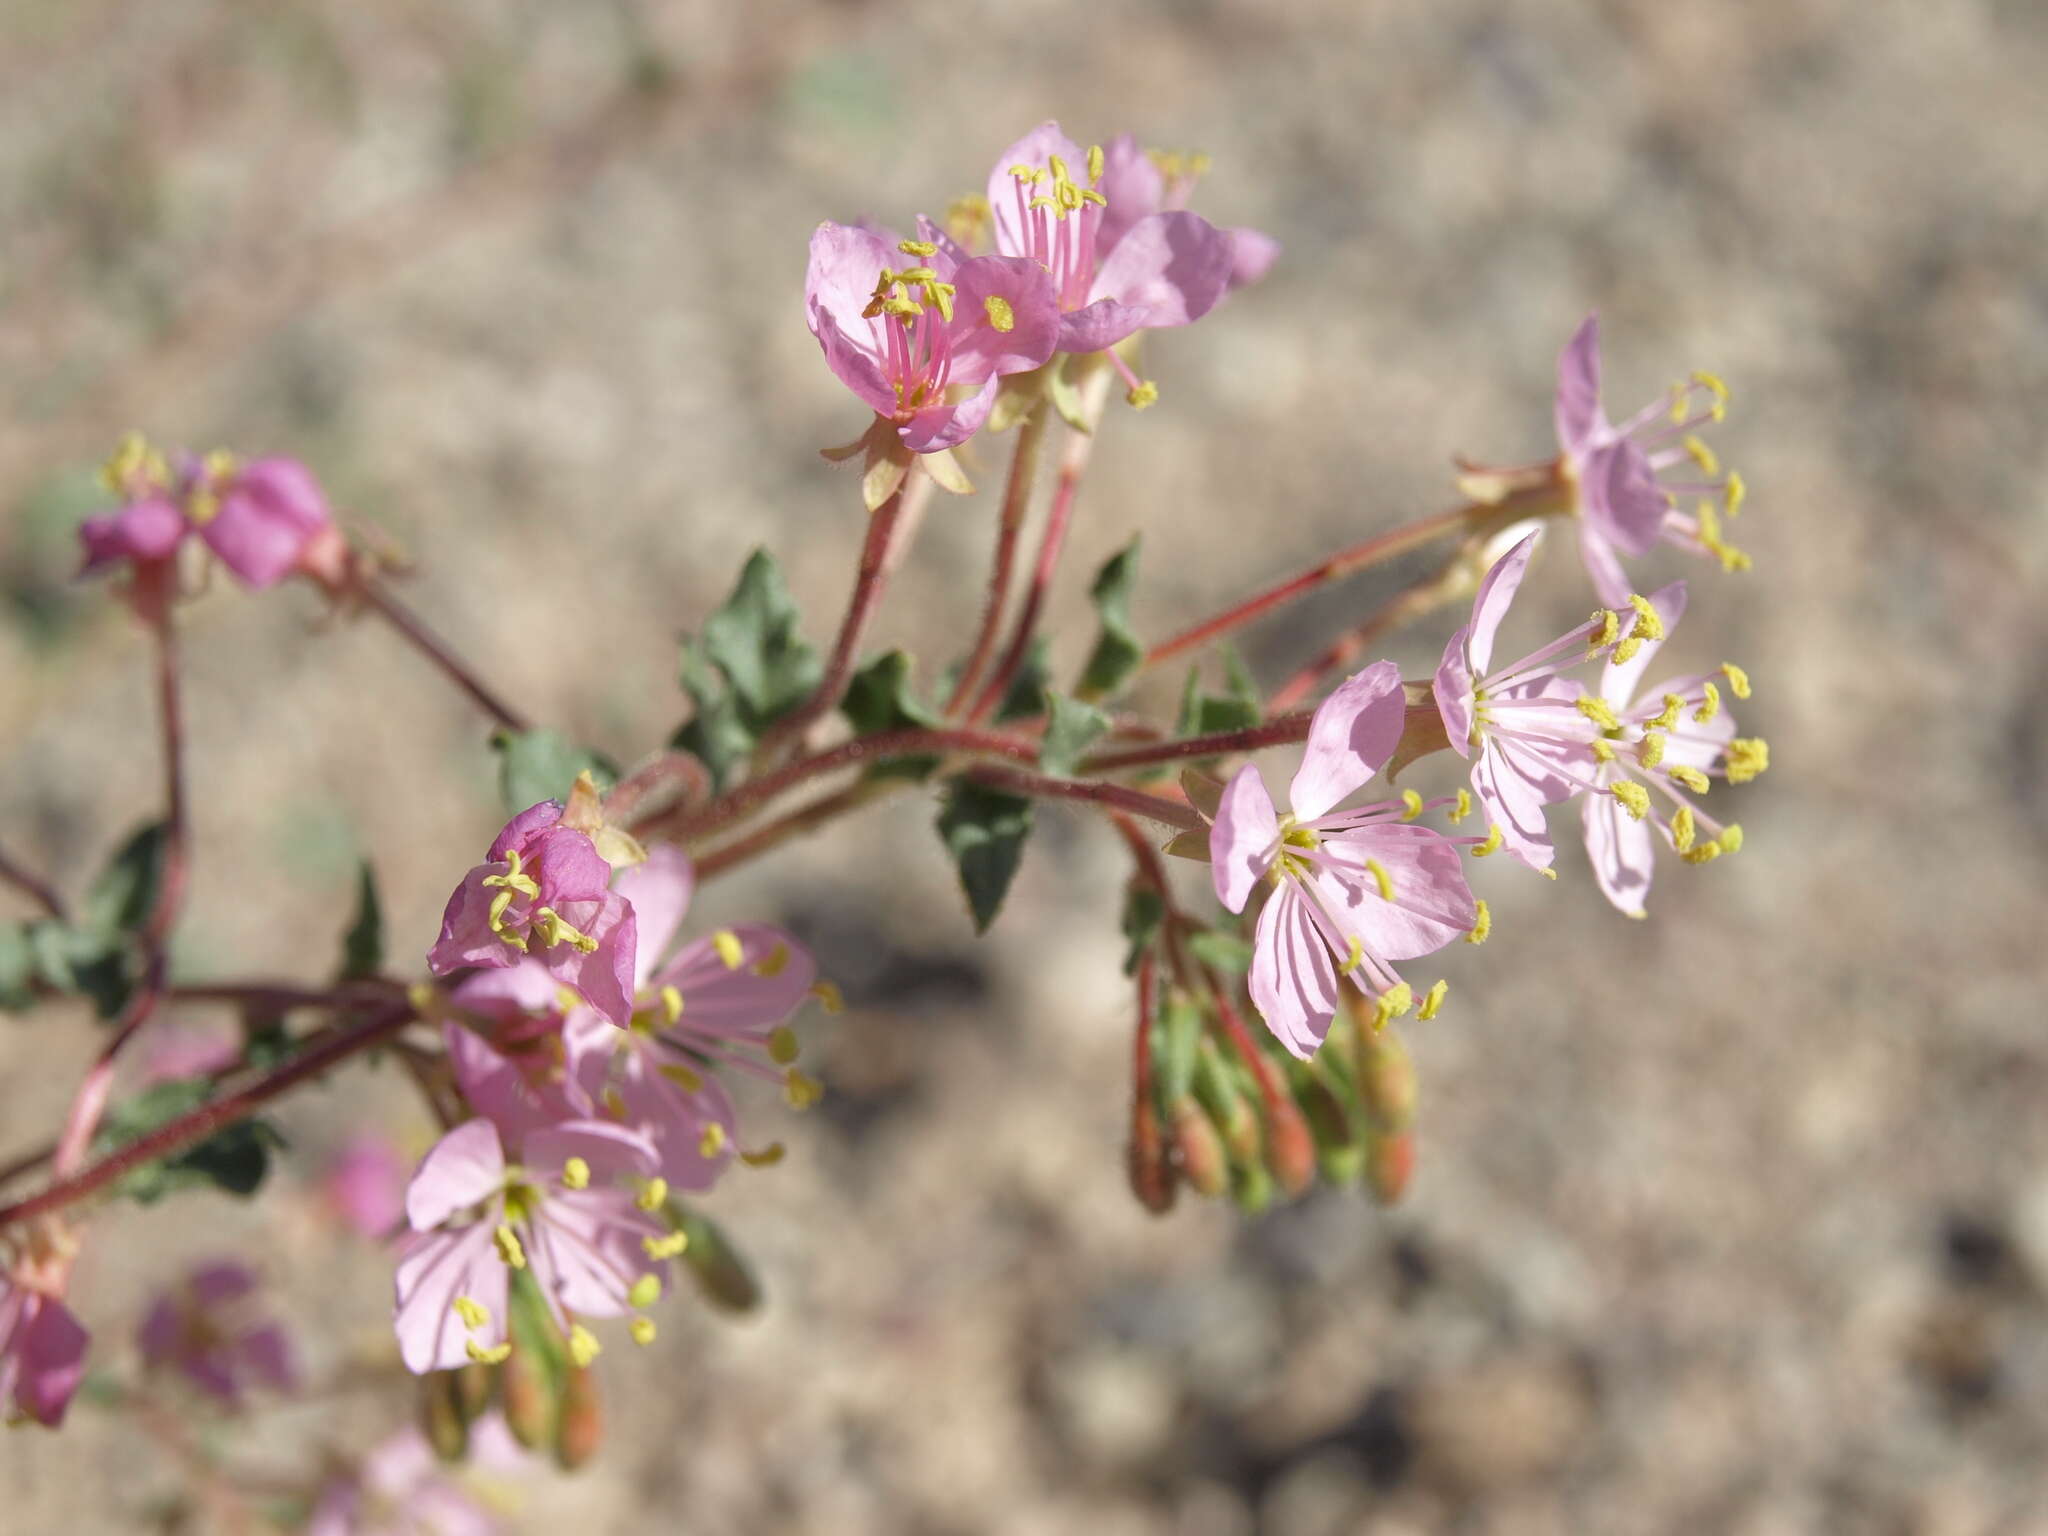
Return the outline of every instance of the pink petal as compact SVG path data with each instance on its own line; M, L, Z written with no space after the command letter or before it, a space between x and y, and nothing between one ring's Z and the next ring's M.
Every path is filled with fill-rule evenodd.
M1255 764L1247 762L1238 770L1222 795L1210 834L1210 855L1214 888L1219 901L1231 912L1241 912L1254 889L1273 864L1279 840L1279 825L1273 804Z
M427 1152L406 1191L406 1219L415 1231L429 1231L469 1207L496 1198L502 1191L506 1166L498 1130L488 1119L471 1120L448 1132Z
M1544 814L1545 805L1560 797L1547 793L1547 781L1525 777L1528 766L1504 750L1498 737L1489 735L1479 756L1472 762L1472 784L1487 821L1502 832L1502 848L1533 869L1548 868L1555 857Z
M519 951L499 937L489 926L489 909L498 889L482 884L487 877L506 872L506 864L485 864L472 869L453 893L445 909L439 937L427 954L428 965L436 976L473 966L502 967L511 965L521 958Z
M1071 176L1086 179L1086 152L1061 132L1056 121L1046 121L1011 145L998 157L988 179L986 192L994 218L997 251L1005 256L1031 256L1029 233L1019 214L1017 182L1010 174L1012 166L1025 165L1044 170L1053 154L1062 157Z
M1097 189L1107 198L1097 228L1095 249L1098 261L1107 255L1124 234L1139 220L1161 209L1164 199L1164 180L1155 162L1128 132L1113 139L1105 146L1103 175Z
M978 384L992 374L1003 375L1036 369L1050 358L1060 337L1061 317L1051 277L1040 264L1022 257L988 256L964 262L956 271L952 319L947 330L952 360L949 381L960 384ZM998 331L988 309L993 298L1011 327Z
M584 919L579 925L586 935L597 940L597 948L587 952L568 942L552 945L539 955L552 976L579 995L607 1020L625 1028L632 1014L631 988L636 960L636 920L632 909L617 895L608 895L594 919Z
M14 1400L20 1410L49 1428L60 1425L83 1376L89 1335L62 1301L49 1297L29 1297L26 1315L12 1347L19 1360L19 1374L14 1386Z
M417 1233L406 1242L397 1266L394 1284L394 1326L405 1365L415 1374L467 1365L470 1341L491 1348L506 1337L509 1270L494 1245L495 1224L486 1220L453 1231ZM454 1307L458 1297L468 1297L489 1313L485 1326L472 1332Z
M1228 286L1231 291L1264 279L1283 249L1277 241L1261 232L1247 227L1234 227L1224 231L1231 241L1232 263Z
M1451 746L1460 756L1469 758L1472 751L1471 734L1475 701L1475 680L1466 662L1471 632L1468 626L1457 631L1447 645L1433 680L1433 694Z
M557 1013L560 987L541 962L527 955L517 955L511 964L500 969L483 970L465 977L449 991L449 999L464 1011L502 1026L514 1026Z
M626 1191L592 1188L578 1194L549 1197L531 1226L526 1253L535 1278L558 1321L565 1312L600 1318L622 1316L633 1310L628 1292L642 1275L665 1275L667 1265L649 1258L642 1244L645 1238L666 1236L668 1229L663 1222L640 1210Z
M1340 983L1334 958L1297 883L1284 881L1262 909L1256 928L1254 956L1249 978L1250 995L1270 1030L1290 1053L1303 1060L1311 1058L1324 1040L1338 1004Z
M155 496L128 504L114 512L87 518L79 529L86 556L80 574L90 574L123 561L154 561L168 558L189 529L184 512L166 497Z
M670 1052L658 1045L637 1050L618 1090L630 1122L651 1134L661 1158L659 1172L674 1188L698 1192L712 1187L737 1153L737 1111L722 1081L690 1062L702 1085L691 1092L658 1071L659 1057ZM716 1151L707 1157L703 1150L705 1129L715 1122L724 1129Z
M905 446L915 453L929 453L959 445L980 428L992 409L998 392L999 378L991 374L978 390L960 401L927 408L916 413L909 421L898 425L898 433Z
M542 832L529 843L524 871L540 886L536 903L560 910L572 902L602 901L609 892L613 871L587 834L577 829L556 826Z
M1100 299L1062 317L1058 348L1062 352L1078 354L1104 350L1139 330L1147 323L1147 312L1143 307L1127 305L1112 299Z
M537 1058L534 1072L523 1071L519 1063L495 1050L469 1028L450 1021L443 1030L450 1068L465 1100L478 1113L497 1125L503 1138L515 1143L530 1132L589 1110L579 1091L572 1099L569 1081L536 1081L542 1064Z
M291 459L259 459L241 467L220 497L216 514L200 527L201 537L236 577L252 588L265 589L291 573L308 542L331 522L326 499L307 467Z
M1639 558L1655 546L1671 506L1670 494L1661 487L1644 453L1631 441L1622 439L1594 451L1580 470L1580 516L1589 524L1598 528L1622 554Z
M632 988L636 993L645 987L649 975L675 939L694 892L694 868L687 854L673 844L656 844L648 849L646 861L619 871L613 881L613 891L630 904L636 918L636 959Z
M1628 711L1644 672L1662 647L1663 640L1643 640L1628 662L1618 663L1610 659L1603 668L1599 689L1602 699L1617 711ZM1688 586L1681 580L1670 583L1650 596L1650 604L1658 615L1667 636L1676 628L1685 613ZM1625 621L1629 621L1631 610L1625 607L1620 610Z
M684 1009L677 1032L721 1036L763 1036L787 1020L805 1000L816 977L815 960L807 949L783 930L766 924L742 923L729 930L740 943L740 964L729 968L711 938L691 942L656 978L656 985L675 985L683 1000Z
M1475 598L1466 654L1472 674L1483 680L1489 670L1497 632L1515 598L1541 534L1540 530L1528 535L1499 559L1485 575Z
M1632 589L1631 581L1603 527L1582 515L1575 520L1581 559L1592 581L1598 601L1610 608L1623 608Z
M1322 817L1366 783L1392 755L1402 736L1406 706L1399 669L1393 661L1384 660L1371 664L1347 680L1324 700L1312 716L1304 757L1290 787L1291 809L1303 822Z
M1582 805L1582 819L1587 852L1597 884L1610 903L1627 916L1645 917L1645 901L1653 878L1655 837L1650 820L1635 821L1610 794L1587 794Z
M1417 824L1382 821L1326 836L1323 851L1336 868L1318 870L1318 887L1325 895L1325 906L1347 937L1356 936L1366 951L1383 960L1400 961L1433 953L1470 932L1477 920L1477 907L1467 882L1459 849L1440 833ZM1375 859L1386 873L1393 892L1391 901L1379 895L1378 881L1364 861Z
M653 1173L658 1158L652 1140L642 1131L604 1120L585 1119L560 1123L528 1134L521 1144L522 1165L559 1183L564 1164L572 1157L583 1159L593 1176L602 1180L631 1174L644 1175Z
M1106 258L1099 263L1088 295L1091 302L1109 298L1142 312L1144 328L1163 328L1187 324L1206 314L1225 293L1234 267L1234 248L1230 237L1193 213L1174 211L1147 215L1129 228Z
M816 317L822 308L871 360L877 357L869 330L860 317L872 298L882 268L902 269L913 263L899 252L894 234L825 221L812 235L805 289L806 307L813 317L813 333L822 339Z
M518 813L501 828L487 850L486 862L504 862L512 849L517 848L525 856L536 838L559 822L564 811L560 803L551 800L541 802Z
M1600 364L1597 315L1588 315L1560 355L1554 413L1559 448L1575 462L1607 431L1600 404Z

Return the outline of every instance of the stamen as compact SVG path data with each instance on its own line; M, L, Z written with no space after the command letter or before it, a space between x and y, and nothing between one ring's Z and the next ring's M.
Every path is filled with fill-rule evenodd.
M739 970L744 958L744 945L735 932L729 929L721 929L712 934L712 942L719 957L728 970Z
M1366 962L1361 940L1354 934L1349 939L1347 954L1340 965L1340 970L1345 974L1350 974L1361 968Z
M580 1368L587 1368L601 1351L599 1340L581 1323L571 1326L568 1338L568 1347L575 1364Z
M997 332L1008 333L1014 329L1015 323L1014 310L1006 298L990 294L983 299L985 314L988 322Z
M1667 766L1664 770L1668 777L1697 793L1706 793L1710 787L1710 782L1706 774L1698 768L1684 764L1674 764Z
M1405 822L1412 822L1420 816L1424 809L1424 802L1419 792L1411 788L1402 791L1401 800L1404 808L1400 819Z
M1648 641L1663 640L1666 632L1660 616L1648 599L1639 594L1630 594L1628 601L1637 616L1637 622L1631 632L1631 637Z
M1405 1016L1414 1006L1413 990L1407 982L1398 982L1375 999L1375 1008L1372 1027L1376 1032L1384 1029L1393 1019Z
M1748 782L1767 770L1769 766L1768 744L1765 738L1734 738L1729 744L1727 752L1727 776L1731 785Z
M579 1191L588 1188L591 1176L591 1170L586 1160L576 1155L565 1160L562 1171L562 1183L567 1189Z
M486 1327L490 1320L489 1312L483 1305L466 1295L457 1295L451 1307L467 1329L475 1331Z
M1380 897L1384 900L1391 902L1394 898L1394 887L1390 876L1382 863L1374 858L1367 858L1364 863L1368 871L1373 875Z
M1749 678L1745 670L1734 663L1724 662L1720 669L1728 681L1731 690L1739 701L1751 698L1751 687Z
M1738 823L1725 826L1717 840L1725 853L1734 854L1742 848L1744 839L1742 829Z
M1746 483L1739 472L1731 470L1726 477L1724 488L1727 515L1731 518L1738 516L1746 497Z
M1634 820L1641 821L1647 815L1650 805L1648 792L1642 785L1630 780L1624 780L1609 786L1609 792L1623 807Z
M1601 650L1614 645L1619 638L1620 622L1619 615L1612 610L1602 609L1595 611L1589 622L1601 626L1588 639L1588 657Z
M656 1336L657 1330L653 1320L642 1316L636 1316L630 1320L628 1327L630 1336L637 1345L644 1346L652 1343Z
M1707 389L1714 398L1711 408L1712 418L1716 423L1724 420L1730 395L1729 387L1716 375L1705 371L1695 370L1691 376L1691 382L1695 385Z
M466 1342L466 1354L471 1361L480 1364L493 1365L501 1363L509 1357L512 1349L509 1341L490 1347L483 1346L474 1340Z
M1721 702L1718 688L1711 680L1702 684L1703 703L1693 712L1692 719L1698 723L1708 723L1720 712Z
M1664 709L1657 715L1643 722L1644 729L1658 729L1667 731L1675 728L1686 701L1677 693L1666 693L1663 697Z
M1649 769L1657 767L1662 761L1666 746L1667 738L1660 732L1646 732L1638 747L1638 760L1642 767Z
M827 1015L836 1015L844 1012L845 1004L843 994L836 984L828 980L815 981L810 989L811 995L817 998Z
M1503 836L1498 825L1492 825L1485 840L1470 850L1474 857L1486 857L1497 851L1502 844Z
M1419 1020L1426 1021L1435 1019L1448 992L1448 982L1444 979L1438 979L1425 995L1417 1014Z
M1105 157L1102 147L1098 144L1090 146L1087 155L1087 167L1091 183L1099 183L1104 173Z
M658 1275L648 1272L637 1279L628 1292L628 1302L635 1310L644 1310L658 1301L662 1293L662 1281Z
M671 1259L682 1253L688 1245L687 1233L675 1231L662 1237L648 1236L642 1238L642 1247L649 1257L658 1260Z
M1703 474L1711 478L1720 475L1720 466L1718 458L1710 447L1695 434L1687 434L1682 441L1682 446Z
M1473 945L1483 944L1491 934L1491 917L1489 903L1482 898L1476 901L1476 920L1472 929L1467 933L1465 941Z
M1604 700L1594 695L1588 694L1580 697L1576 702L1577 710L1589 720L1606 730L1619 730L1621 725L1611 708Z
M1468 790L1462 787L1457 791L1454 809L1448 815L1447 820L1452 824L1458 824L1469 815L1472 809L1472 801Z
M503 1263L514 1270L526 1268L527 1260L518 1235L509 1224L501 1223L494 1230L493 1239L498 1255Z
M799 1053L799 1043L795 1032L787 1025L781 1025L771 1032L767 1042L767 1050L770 1057L777 1065L787 1066L796 1060Z
M929 258L937 254L938 247L935 243L908 239L899 242L898 250L904 254L924 258Z
M777 1141L755 1151L743 1151L739 1154L741 1161L750 1167L758 1169L772 1167L780 1163L784 1158L786 1150L782 1142Z
M1691 849L1696 841L1696 820L1694 810L1689 806L1680 806L1671 818L1670 827L1675 849L1682 854Z
M779 942L753 968L754 974L760 977L771 979L779 975L786 969L791 957L791 952L786 944Z
M693 1094L700 1092L704 1086L702 1076L691 1067L679 1062L665 1062L656 1067L659 1073L686 1093Z
M799 1110L808 1108L818 1102L823 1093L823 1084L800 1072L793 1070L787 1074L785 1085L785 1099L791 1108Z
M1721 855L1723 848L1719 841L1710 841L1696 845L1681 855L1685 862L1696 865L1710 862Z
M679 988L672 984L667 984L660 987L658 995L666 1024L672 1028L683 1016L685 1004L683 996Z
M667 1181L662 1176L657 1175L644 1180L635 1199L635 1204L641 1210L650 1214L661 1209L667 1200L669 1189Z
M699 1139L698 1147L699 1155L706 1160L716 1157L726 1144L726 1133L723 1124L715 1120L706 1125Z
M1156 403L1159 398L1159 389L1155 382L1150 380L1141 380L1138 384L1128 390L1126 396L1127 403L1134 408L1142 410Z
M1605 763L1613 761L1616 756L1616 752L1612 742L1604 738L1594 738L1587 743L1596 762Z

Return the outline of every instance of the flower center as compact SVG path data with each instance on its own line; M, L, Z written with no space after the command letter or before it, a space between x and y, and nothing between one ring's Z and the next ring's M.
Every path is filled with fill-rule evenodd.
M1024 249L1016 253L1035 259L1051 273L1062 311L1077 310L1086 304L1095 269L1095 237L1107 199L1098 189L1104 168L1104 153L1098 144L1087 151L1087 186L1074 182L1062 156L1050 155L1044 168L1019 163L1010 168Z

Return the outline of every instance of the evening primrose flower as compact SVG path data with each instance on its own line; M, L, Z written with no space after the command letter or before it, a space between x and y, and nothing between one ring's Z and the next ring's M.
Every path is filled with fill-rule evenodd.
M1179 207L1165 207L1165 182L1147 174L1133 140L1117 140L1115 163L1100 145L1085 151L1049 120L1003 151L990 175L987 192L997 252L1029 259L1050 272L1059 311L1058 351L1087 354L1112 348L1137 331L1186 325L1204 315L1225 295L1240 267L1239 243L1231 235ZM1157 398L1157 387L1137 377L1120 355L1108 353L1127 385L1130 404L1142 406ZM1242 263L1247 277L1262 271L1272 256L1248 241Z
M1628 660L1608 660L1597 694L1617 723L1590 741L1592 788L1581 804L1588 855L1601 891L1618 910L1640 919L1653 874L1653 851L1659 838L1689 864L1704 863L1742 847L1741 827L1713 820L1685 791L1703 792L1715 776L1740 784L1768 768L1768 747L1762 738L1740 738L1726 698L1748 698L1751 686L1744 670L1730 662L1711 673L1675 678L1642 690L1639 685L1662 640L1648 639ZM1649 598L1668 635L1686 609L1686 584L1677 581Z
M1321 1046L1347 983L1371 1000L1380 1023L1408 1012L1416 998L1390 962L1422 957L1479 928L1483 916L1466 883L1456 842L1412 820L1429 806L1416 795L1347 811L1335 810L1391 758L1402 734L1406 703L1396 665L1384 660L1366 668L1334 691L1313 715L1304 758L1292 782L1290 813L1278 814L1255 765L1246 763L1224 789L1213 816L1210 851L1215 892L1226 909L1241 913L1260 882L1273 887L1258 918L1249 984L1252 999L1276 1037L1297 1058L1308 1059ZM1423 1016L1433 1016L1444 994L1440 982L1423 1001Z
M448 901L440 935L427 958L437 976L472 966L510 968L524 956L538 960L549 974L608 1019L622 1024L630 1012L627 990L635 965L636 927L632 905L608 889L613 870L587 831L563 824L563 806L544 801L512 818L493 841L484 863L472 869Z
M656 1150L644 1136L625 1127L600 1121L571 1121L529 1133L518 1143L522 1161L508 1164L499 1128L486 1118L456 1126L427 1153L407 1190L406 1215L413 1234L404 1244L395 1283L395 1326L405 1364L416 1373L503 1359L509 1351L507 1313L511 1270L530 1268L548 1310L580 1362L597 1351L597 1340L576 1319L635 1315L634 1336L652 1338L652 1324L637 1315L660 1296L668 1271L669 1229L657 1216Z
M1529 867L1549 873L1554 854L1544 808L1594 787L1590 771L1591 743L1615 722L1603 702L1561 671L1609 649L1625 660L1663 632L1657 612L1643 599L1633 596L1622 609L1597 611L1590 620L1507 667L1491 666L1496 635L1526 572L1541 532L1526 536L1488 570L1475 597L1472 618L1448 643L1432 687L1449 745L1471 763L1471 785L1491 830L1474 852L1482 856L1502 848Z
M90 1337L64 1302L71 1257L68 1241L48 1227L37 1227L0 1274L0 1413L11 1422L30 1418L52 1429L60 1424L84 1374L84 1358Z
M1698 371L1618 426L1608 421L1601 403L1597 316L1588 316L1560 356L1554 412L1563 472L1574 490L1580 552L1600 600L1612 608L1626 601L1631 587L1620 556L1641 557L1660 541L1718 559L1726 570L1748 569L1750 558L1723 538L1724 518L1738 514L1746 491L1740 475L1724 468L1697 430L1724 417L1729 391L1717 376ZM1690 513L1679 505L1679 497L1694 498Z
M632 902L642 924L631 1021L620 1031L585 1009L570 1014L563 1031L571 1070L583 1094L610 1114L650 1135L660 1152L660 1172L675 1188L707 1189L739 1153L736 1108L718 1073L727 1068L779 1082L793 1102L809 1102L817 1086L792 1066L798 1047L787 1021L815 990L816 965L807 950L779 928L757 923L737 924L686 944L666 964L659 962L686 914L694 883L692 865L681 849L659 844L643 865L620 874L616 887Z
M157 1298L139 1329L138 1342L145 1364L154 1370L174 1369L197 1389L229 1406L238 1405L249 1388L259 1384L284 1393L297 1387L299 1375L289 1339L279 1324L251 1308L250 1300L259 1285L253 1270L232 1260L203 1264Z

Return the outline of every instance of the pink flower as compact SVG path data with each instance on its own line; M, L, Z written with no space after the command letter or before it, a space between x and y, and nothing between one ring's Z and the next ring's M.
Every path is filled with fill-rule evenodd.
M250 1386L261 1384L285 1393L296 1388L299 1378L291 1346L280 1325L253 1312L248 1302L258 1283L253 1272L238 1263L227 1261L200 1266L178 1285L160 1295L142 1324L137 1340L146 1365L153 1369L175 1368L198 1389L233 1407Z
M1618 639L1619 615L1605 611L1508 667L1490 669L1495 637L1519 587L1540 534L1530 534L1493 565L1480 585L1470 623L1452 636L1435 677L1434 694L1451 747L1472 762L1471 782L1492 830L1477 852L1483 855L1501 846L1530 867L1548 872L1554 855L1544 808L1593 787L1590 743L1601 735L1600 710L1588 703L1583 683L1561 676L1558 665L1576 665ZM1638 612L1638 630L1654 630L1656 614Z
M664 966L656 963L681 925L693 888L693 868L681 850L665 845L652 848L645 863L620 875L617 886L632 902L643 923L632 1026L622 1032L583 1009L571 1014L564 1029L569 1061L585 1095L651 1136L660 1151L662 1175L679 1189L702 1190L715 1182L737 1152L736 1108L715 1070L730 1067L782 1082L793 1099L804 1102L816 1086L791 1068L797 1044L786 1022L812 991L816 968L810 954L785 932L764 924L740 924L684 945Z
M189 529L183 511L165 495L150 494L125 504L115 511L87 518L80 526L80 537L86 555L79 574L88 576L118 565L149 566L169 561Z
M367 1131L350 1139L329 1165L322 1183L327 1202L357 1233L373 1239L388 1236L404 1217L405 1166L387 1139Z
M440 937L428 954L429 967L439 976L470 966L509 968L525 955L539 961L551 978L575 992L607 1019L623 1024L630 1012L626 989L633 970L637 931L632 906L608 889L612 869L587 832L563 825L563 807L545 801L515 816L492 841L486 862L472 869L447 903Z
M28 1248L0 1278L0 1408L53 1428L60 1424L84 1373L84 1356L90 1338L63 1301L69 1259L55 1252L46 1252L41 1238L31 1235Z
M813 234L805 292L809 325L835 375L892 426L906 449L922 455L948 449L972 435L989 415L1001 376L1034 370L1052 356L1060 321L1050 280L1041 265L1010 255L963 258L947 243L899 240L889 232L827 222Z
M331 528L332 517L325 498L310 470L297 461L283 458L258 459L240 463L225 455L211 455L188 469L187 506L202 539L229 570L246 585L256 590L270 587L302 567L309 550Z
M1741 827L1716 821L1695 805L1684 791L1703 792L1712 776L1743 783L1768 767L1768 748L1761 738L1737 738L1735 721L1723 701L1723 688L1739 699L1749 697L1749 680L1741 668L1726 662L1717 672L1671 679L1643 691L1644 703L1635 702L1641 680L1662 641L1648 638L1628 660L1610 660L1602 672L1598 696L1616 723L1591 741L1594 789L1581 803L1589 859L1602 892L1618 910L1640 919L1652 878L1654 846L1659 838L1689 863L1703 863L1742 847ZM1666 634L1678 624L1686 606L1686 584L1677 581L1649 598ZM1651 791L1670 805L1660 811Z
M430 1150L408 1187L405 1210L413 1235L405 1242L395 1284L395 1325L404 1362L416 1373L505 1358L510 1272L529 1268L551 1315L582 1364L597 1350L596 1340L575 1319L624 1316L650 1305L661 1293L669 1255L678 1250L667 1227L651 1213L660 1206L653 1145L636 1131L600 1121L570 1121L525 1135L519 1164L507 1164L498 1127L485 1118L458 1125ZM652 1322L635 1317L635 1339L652 1338ZM639 1198L620 1181L638 1182Z
M1625 602L1632 587L1619 557L1640 557L1661 540L1693 553L1714 555L1728 571L1749 567L1749 557L1725 542L1715 499L1720 497L1730 518L1740 512L1745 483L1734 471L1723 474L1718 458L1693 429L1724 418L1728 390L1716 376L1698 371L1618 427L1608 422L1601 404L1597 317L1589 316L1560 355L1555 417L1564 470L1576 492L1576 518L1581 554L1601 601L1613 608ZM1700 497L1691 515L1675 506L1679 495ZM1685 479L1663 478L1666 471L1691 466Z
M374 1448L350 1474L327 1482L305 1528L305 1536L496 1536L503 1528L486 1503L468 1491L439 1459L419 1428L407 1426ZM488 1446L499 1464L521 1460L501 1418L492 1413L472 1426L472 1443ZM471 1460L481 1463L485 1457L478 1451Z
M1198 181L1208 168L1207 155L1146 151L1130 133L1111 140L1105 148L1105 165L1099 188L1107 199L1097 237L1098 253L1107 253L1135 222L1156 212L1184 209ZM1281 246L1270 237L1250 228L1229 228L1222 231L1231 241L1233 260L1227 291L1262 280L1279 255Z
M1456 842L1411 820L1427 806L1416 797L1338 813L1334 808L1364 785L1390 759L1402 736L1405 708L1402 682L1395 664L1383 660L1364 669L1333 692L1313 715L1305 755L1291 786L1291 813L1279 816L1254 764L1242 767L1224 790L1213 820L1210 848L1215 893L1226 908L1240 913L1262 879L1275 887L1258 917L1249 991L1270 1029L1292 1054L1306 1060L1322 1044L1347 981L1376 1003L1382 1020L1407 1012L1414 995L1389 962L1424 956L1473 931L1481 916L1461 870ZM1423 1017L1434 1016L1445 987L1439 982L1423 1005Z

